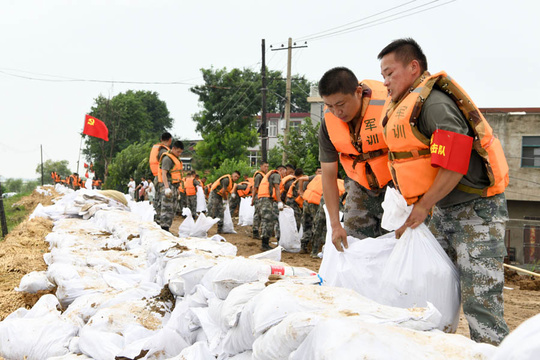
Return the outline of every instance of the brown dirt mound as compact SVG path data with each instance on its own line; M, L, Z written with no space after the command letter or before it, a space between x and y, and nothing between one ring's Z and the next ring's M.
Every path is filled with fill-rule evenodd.
M519 290L523 290L540 291L540 278L530 275L525 275L521 274L517 271L511 269L505 268L505 284L508 286L519 286Z

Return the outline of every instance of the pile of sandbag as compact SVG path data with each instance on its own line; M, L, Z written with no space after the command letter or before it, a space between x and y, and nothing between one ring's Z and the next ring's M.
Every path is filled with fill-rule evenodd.
M237 359L262 359L383 358L390 353L402 359L452 359L466 358L487 359L494 347L475 343L459 335L446 334L436 329L441 322L441 312L433 305L405 308L383 305L349 289L322 285L321 276L309 269L296 267L280 262L281 247L249 258L236 256L236 247L221 237L176 237L149 221L141 220L142 207L136 210L114 206L97 209L89 219L45 208L43 213L58 218L46 239L51 251L44 256L48 271L26 275L18 286L19 291L33 292L56 287L55 295L44 295L30 310L19 309L0 322L0 355L7 359ZM65 198L59 201L64 209L79 208L81 199L94 203L95 198L86 198L77 190L69 203Z

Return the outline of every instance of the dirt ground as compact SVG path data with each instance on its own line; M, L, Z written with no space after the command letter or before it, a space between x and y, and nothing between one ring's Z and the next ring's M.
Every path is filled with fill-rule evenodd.
M13 289L18 286L21 278L26 274L34 271L47 270L42 255L49 251L47 244L44 240L45 236L52 230L52 222L41 218L26 220L14 229L0 244L0 321L17 309L21 307L31 308L42 294L26 294L17 292ZM525 320L540 312L540 278L534 280L529 276L521 276L511 271L506 273L507 281L506 285L509 289L504 289L505 311L505 318L511 330L515 328ZM236 227L237 234L225 234L224 237L238 248L237 255L242 256L249 256L260 252L260 240L251 239L251 227ZM282 261L292 266L305 267L315 271L319 270L321 259L313 259L307 254L295 254L283 252ZM51 204L52 198L35 193L20 202L28 209L32 209L40 202L44 205ZM465 318L462 313L458 333L468 336L468 329ZM178 217L171 228L175 233L183 219ZM208 235L213 236L216 231L216 226L209 231Z

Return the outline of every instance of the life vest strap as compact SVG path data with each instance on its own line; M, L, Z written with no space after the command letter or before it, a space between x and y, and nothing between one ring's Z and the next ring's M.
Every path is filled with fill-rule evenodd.
M385 155L387 153L387 149L379 149L379 150L367 152L368 153L361 153L357 155L351 154L347 154L347 156L353 159L354 159L352 166L354 170L358 162L364 162L371 159L381 156Z
M427 149L416 150L404 152L389 152L389 158L391 161L395 160L399 160L413 158L417 158L421 156L430 155L431 153L429 148Z

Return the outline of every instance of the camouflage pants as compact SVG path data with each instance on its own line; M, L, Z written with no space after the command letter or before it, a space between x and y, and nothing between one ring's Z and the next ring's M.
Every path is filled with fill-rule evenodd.
M297 227L297 230L299 230L301 225L302 217L302 210L298 204L294 199L288 198L286 204L293 209L296 223Z
M229 208L231 216L232 217L233 217L237 209L239 209L240 202L241 198L237 195L233 198L229 197Z
M179 214L181 214L184 207L187 207L187 198L185 192L181 192L177 191L178 195L178 199L176 211Z
M366 189L353 180L345 181L345 188L347 193L344 211L344 227L348 235L360 239L370 237L374 238L387 233L381 226L381 222L383 210L381 205L384 199L386 187L377 193L373 191Z
M326 217L324 209L324 198L322 198L316 213L313 224L312 245L312 249L311 254L315 256L318 254L320 246L324 245L326 236Z
M312 242L313 234L313 225L319 206L320 205L310 203L304 200L303 208L302 223L303 230L303 234L301 240L301 245L302 249L307 249L308 245Z
M280 238L279 237L279 233L277 228L278 218L278 210L277 203L271 198L262 198L257 201L259 201L261 220L261 238L271 238L275 230L276 232L276 237Z
M157 180L157 176L154 181L154 185L156 189L156 193L155 198L153 204L155 212L156 212L155 219L159 222L161 218L161 195L163 187L163 183L159 183Z
M460 274L461 295L464 314L468 320L471 337L474 341L490 343L497 346L509 332L507 325L503 317L503 290L504 282L503 259L506 254L504 243L505 225L508 215L504 193L487 198L480 198L461 204L442 209L435 207L429 226L431 231L456 265Z
M173 186L171 189L172 191L172 196L169 198L165 196L165 189L163 185L160 194L161 200L160 223L161 227L170 227L176 214L176 210L178 193L176 187Z
M253 232L254 234L258 234L260 229L261 223L261 218L260 203L259 199L255 196L254 203L254 208L253 227Z
M222 232L223 228L224 220L224 213L223 198L213 190L210 194L208 204L209 202L209 216L213 218L219 218L218 227L218 232Z
M197 196L195 195L189 195L191 196L186 196L187 207L189 208L193 217L195 218L196 214L197 202Z

